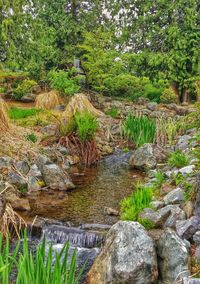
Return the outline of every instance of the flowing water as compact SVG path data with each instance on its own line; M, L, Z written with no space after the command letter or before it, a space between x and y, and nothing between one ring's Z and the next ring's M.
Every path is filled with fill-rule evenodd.
M33 217L36 215L61 221L69 221L74 225L78 226L85 223L112 224L117 221L117 217L109 216L104 212L106 207L110 207L119 210L121 200L131 194L133 185L135 183L143 177L136 171L130 169L128 165L128 161L130 157L130 153L124 153L121 151L117 151L116 153L103 159L98 166L88 169L84 169L72 168L71 173L72 179L76 186L72 191L64 192L55 191L45 192L30 196L30 202L32 210L26 217Z

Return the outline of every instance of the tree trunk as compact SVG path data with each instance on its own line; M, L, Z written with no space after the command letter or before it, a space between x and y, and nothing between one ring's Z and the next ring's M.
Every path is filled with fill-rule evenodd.
M188 89L185 89L183 93L183 100L182 104L185 105L189 104L189 100L190 96L189 91Z
M181 103L180 102L179 87L177 82L173 82L171 85L171 86L173 90L176 95L177 99L177 103Z

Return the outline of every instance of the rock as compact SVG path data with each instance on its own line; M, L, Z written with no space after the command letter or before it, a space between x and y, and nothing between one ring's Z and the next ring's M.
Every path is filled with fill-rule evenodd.
M197 176L197 180L196 184L197 182L196 189L197 193L196 194L196 198L194 208L194 214L199 217L200 217L200 173L198 173Z
M24 161L18 161L15 166L16 166L16 169L21 173L25 175L27 175L30 169L30 167L27 161L23 160Z
M104 213L108 215L115 216L119 216L119 212L116 210L112 208L108 207L104 207Z
M194 205L192 201L187 201L184 206L183 209L184 213L185 212L188 219L193 215Z
M31 167L29 172L28 175L33 177L40 178L42 177L42 173L41 172L36 164L33 164Z
M21 100L22 102L27 103L35 102L36 96L36 94L32 93L29 94L24 96L21 98Z
M168 228L167 228L159 239L157 248L158 260L158 264L160 273L159 275L161 279L162 283L176 283L182 279L184 277L188 277L189 275L189 269L188 264L189 260L189 256L186 245L185 244L180 238L172 229Z
M149 170L155 168L155 167L157 163L162 161L166 158L166 154L163 149L153 144L149 143L145 144L136 150L134 152L130 159L129 164L133 167L142 170Z
M147 104L147 108L152 111L155 111L157 107L157 103L155 102L151 102Z
M29 176L31 177L28 177L28 191L36 191L41 190L42 186L43 184L43 186L45 185L44 181L40 180L37 178L33 176Z
M193 236L193 240L196 245L200 245L200 231L197 231Z
M183 284L200 284L200 279L196 278L184 278L183 280Z
M160 195L162 196L167 194L173 190L174 189L169 183L166 183L162 184L162 185L160 189Z
M192 238L195 233L199 230L200 230L200 218L195 216L191 217L191 218L184 221L177 221L176 224L176 230L179 236L184 239L188 240Z
M20 188L27 188L27 182L25 178L17 173L13 171L9 171L11 172L8 172L8 182L13 185L15 185Z
M144 284L156 283L158 275L157 266L157 258L153 242L144 229L139 223L135 222L119 221L109 230L105 244L100 254L95 261L87 276L86 284L91 284L95 283L102 284L109 284L132 283L137 284L146 283Z
M59 147L57 149L61 154L66 156L67 155L69 154L69 149L63 146L59 145Z
M0 195L0 221L5 211L6 203L4 198L3 195Z
M162 208L164 206L164 202L162 201L157 200L153 201L150 203L151 207L157 210L158 209Z
M158 213L162 218L162 220L166 220L170 215L171 212L174 207L177 207L177 205L168 205L162 208L157 211Z
M178 206L174 206L171 210L170 216L167 219L164 225L165 225L165 227L175 228L176 226L176 222L179 220L184 220L186 219L186 215L184 211L180 208Z
M74 188L74 184L72 183L68 174L61 169L58 165L54 164L49 164L51 165L45 165L43 168L43 174L44 180L47 186L48 186L52 189L65 190L72 189Z
M195 169L195 165L190 165L185 167L184 167L178 170L177 169L177 173L181 173L184 177L185 176L192 173ZM176 172L175 173L176 175Z
M12 160L10 157L6 156L4 157L0 157L0 170L4 169L5 168L9 168L11 164Z
M139 214L139 219L143 220L147 220L151 222L154 226L156 228L162 227L163 222L162 217L159 213L150 208L146 208L142 210Z
M184 193L182 189L181 188L177 188L175 189L170 192L163 198L164 202L166 205L170 204L174 204L179 203L183 201L184 201Z
M48 125L44 127L41 129L41 133L44 134L51 136L55 136L56 135L58 130L58 126L55 124L51 124L53 125Z
M181 150L182 150L182 151L187 149L189 146L189 144L191 137L190 135L184 135L180 137L175 147L176 149Z
M195 257L198 263L200 263L200 245L196 247L195 252Z
M47 156L39 154L36 158L35 161L35 163L40 171L42 172L44 165L50 164L52 163L51 161Z

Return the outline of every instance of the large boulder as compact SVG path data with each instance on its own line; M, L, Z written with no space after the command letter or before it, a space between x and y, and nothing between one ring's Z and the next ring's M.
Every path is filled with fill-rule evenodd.
M134 151L134 152L130 159L129 164L133 167L142 170L149 170L155 168L157 163L162 162L166 157L166 152L161 148L156 145L149 143L147 143L142 146Z
M48 165L44 165L42 171L43 177L46 184L48 186L52 189L64 190L73 189L74 187L74 185L70 179L69 175L61 169L58 165L54 164L50 164Z
M158 275L156 254L153 242L143 227L137 222L120 221L113 226L108 233L106 241L102 251L95 261L87 277L87 284L92 284L96 283L101 284L118 284L125 283L144 284L156 283Z
M181 240L179 236L171 229L167 228L161 236L158 242L158 247L157 251L158 255L158 262L160 274L159 275L161 279L162 283L177 283L184 277L188 277L189 275L189 269L188 265L189 261L189 256L188 251L186 245L183 240Z

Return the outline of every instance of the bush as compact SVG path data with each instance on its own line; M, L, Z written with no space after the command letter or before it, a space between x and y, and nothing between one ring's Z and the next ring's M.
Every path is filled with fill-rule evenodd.
M177 97L175 93L172 88L173 87L168 87L170 88L166 88L160 98L161 102L168 104L171 103L177 103Z
M179 150L178 150L173 153L171 153L170 158L169 156L168 162L170 166L179 168L187 166L189 163L189 159Z
M24 80L18 84L17 88L14 89L14 97L16 100L20 100L22 97L31 93L33 89L37 84L34 80L24 79L26 80Z
M93 140L95 133L98 128L98 123L96 119L93 115L88 112L85 112L81 113L76 113L75 117L75 121L77 130L77 134L79 138L82 142L87 141L85 140L89 141Z
M151 207L150 206L150 204L152 200L153 195L152 192L152 188L144 186L145 185L139 184L138 183L135 190L130 197L125 198L121 203L121 219L124 220L137 221L139 213L145 208Z
M24 238L21 246L21 241L18 242L13 250L10 250L10 243L8 239L4 242L1 233L0 236L0 283L7 284L15 282L11 281L11 276L13 279L13 274L16 275L16 283L19 284L31 283L36 284L44 283L53 284L61 283L66 284L78 284L82 275L83 267L79 273L76 272L76 249L74 252L70 260L69 259L69 243L66 243L60 253L54 252L51 244L47 246L45 240L38 246L37 245L36 252L32 252L27 239L26 233L24 233Z
M52 88L58 91L63 95L68 95L70 96L76 93L80 90L79 82L78 79L75 79L71 77L69 77L73 75L68 72L62 71L63 70L60 70L56 71L50 71L48 75L48 79L50 80L51 89ZM77 82L78 80L78 84Z
M126 136L130 139L131 139L134 144L135 144L137 148L146 143L153 143L156 132L156 125L155 121L145 116L138 117L132 116L130 113L123 124L123 131Z

